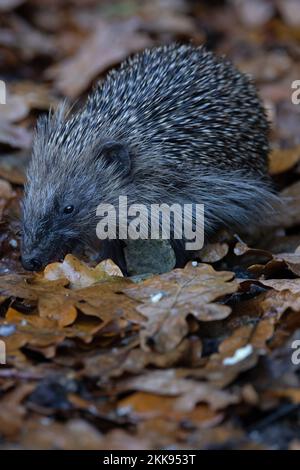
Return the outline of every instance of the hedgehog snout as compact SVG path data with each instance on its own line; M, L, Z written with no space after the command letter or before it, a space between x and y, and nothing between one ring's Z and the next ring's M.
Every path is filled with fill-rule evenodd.
M23 268L29 271L40 271L43 265L43 263L39 258L26 256L21 256L21 261Z

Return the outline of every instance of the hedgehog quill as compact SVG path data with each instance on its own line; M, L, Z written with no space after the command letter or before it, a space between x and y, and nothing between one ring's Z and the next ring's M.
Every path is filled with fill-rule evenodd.
M29 270L40 270L46 265L83 245L94 248L97 244L96 225L96 208L102 202L116 205L120 196L126 196L130 204L144 204L148 206L156 203L205 204L205 233L208 237L222 227L227 227L235 231L260 224L277 200L267 170L269 127L263 107L251 80L236 69L227 59L217 57L203 47L169 45L144 51L127 60L118 68L110 72L107 77L93 92L82 109L73 115L66 114L63 107L52 116L42 117L38 122L34 140L32 159L28 169L22 213L23 232L21 253L23 266ZM113 240L102 243L100 258L110 257L122 265L122 240ZM184 244L175 239L173 245L179 265L185 258Z

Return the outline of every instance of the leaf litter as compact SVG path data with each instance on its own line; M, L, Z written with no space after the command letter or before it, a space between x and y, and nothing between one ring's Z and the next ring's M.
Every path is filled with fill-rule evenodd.
M266 2L228 2L212 6L210 2L134 2L123 8L121 2L111 7L105 1L77 3L67 10L63 2L26 0L7 0L1 3L1 64L8 91L7 107L0 109L0 339L5 342L7 357L0 369L0 448L72 449L239 448L299 448L299 369L295 346L300 339L300 257L299 106L291 105L291 83L299 73L299 23L294 1ZM19 260L19 207L36 117L66 98L84 99L86 91L112 67L134 52L152 44L193 39L196 44L205 42L218 53L225 53L243 70L254 76L266 105L272 125L270 171L284 200L284 208L277 221L277 228L248 237L220 233L197 254L197 260L184 268L150 276L145 280L125 278L111 260L95 265L67 255L63 262L50 264L43 273L31 275L22 271Z

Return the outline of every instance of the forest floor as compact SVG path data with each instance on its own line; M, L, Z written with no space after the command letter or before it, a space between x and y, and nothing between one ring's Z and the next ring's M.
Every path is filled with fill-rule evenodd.
M6 103L0 105L0 345L6 347L6 364L0 365L0 448L43 449L300 449L300 131L300 98L295 81L300 79L300 11L294 0L237 2L207 1L104 1L0 0L0 77L6 84ZM33 132L37 117L66 98L80 103L97 80L127 56L144 47L174 41L206 45L219 54L225 54L243 71L254 77L272 124L270 170L279 192L288 198L276 228L255 236L251 242L223 233L201 252L201 261L136 283L124 276L110 260L92 268L68 254L63 263L50 264L43 273L27 274L20 265L19 213L24 181L24 172L30 153Z

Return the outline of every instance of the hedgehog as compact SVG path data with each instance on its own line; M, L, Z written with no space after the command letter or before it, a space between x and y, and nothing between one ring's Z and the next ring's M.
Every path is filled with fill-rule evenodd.
M205 240L209 239L219 228L227 228L235 232L259 225L269 217L270 208L274 206L276 196L267 170L269 125L255 86L249 77L237 70L229 60L215 55L202 46L172 44L145 50L124 61L120 66L109 72L105 80L98 84L81 109L73 113L63 105L53 114L42 116L38 121L34 139L31 161L28 168L22 208L22 226L21 261L26 270L40 270L51 262L63 258L65 254L88 248L99 250L99 260L109 256L124 267L122 239L108 240L100 244L96 234L96 209L101 202L116 205L121 195L128 197L128 204L143 204L148 206L162 202L168 204L205 204ZM186 261L186 251L182 241L172 240L178 264Z

